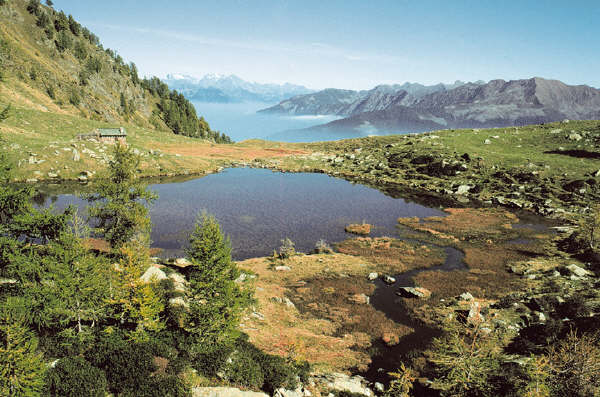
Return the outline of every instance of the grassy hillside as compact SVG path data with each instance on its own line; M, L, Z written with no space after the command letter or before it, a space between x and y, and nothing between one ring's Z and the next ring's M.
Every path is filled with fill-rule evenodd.
M90 120L103 121L113 125L128 123L151 130L171 131L179 134L226 142L226 137L212 130L204 119L198 118L192 105L180 95L170 89L157 78L140 79L135 64L125 62L122 57L110 49L104 49L97 37L71 17L42 4L35 0L4 0L0 6L0 16L3 22L0 27L0 110L10 103L16 110L25 109L64 115L76 116Z

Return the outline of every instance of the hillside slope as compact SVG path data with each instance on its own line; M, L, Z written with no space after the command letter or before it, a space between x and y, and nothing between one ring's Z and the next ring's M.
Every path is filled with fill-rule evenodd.
M182 96L156 78L148 80L139 78L135 63L127 63L113 50L103 48L98 37L77 22L74 18L36 1L9 0L0 7L0 106L10 104L14 107L67 115L73 115L116 125L127 123L154 130L170 130L174 133L213 140L229 140L225 136L213 131L204 119L198 118L192 105Z

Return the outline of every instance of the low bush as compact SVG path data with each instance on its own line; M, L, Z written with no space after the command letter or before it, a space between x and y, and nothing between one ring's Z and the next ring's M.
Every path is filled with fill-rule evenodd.
M265 380L263 371L260 364L255 361L253 357L247 355L243 352L236 351L229 358L227 363L224 368L223 374L225 379L234 384L256 389L262 388Z
M190 397L191 393L189 388L181 378L171 375L157 375L146 379L137 386L137 387L123 391L120 395L123 397Z
M268 354L262 351L248 341L247 335L243 335L236 340L234 345L221 347L205 352L196 356L192 364L194 368L206 376L213 377L219 374L232 383L250 388L261 389L270 393L280 388L296 389L298 380L307 381L310 369L308 362L297 363L278 356Z
M281 259L287 259L296 254L295 245L290 238L285 238L284 240L280 240L282 244L279 249L278 254Z
M106 395L107 383L106 377L104 372L91 364L82 357L68 357L59 360L57 364L47 372L46 379L46 394L53 397L103 397Z
M149 378L153 372L158 369L154 362L152 353L148 347L141 344L132 343L123 339L118 335L111 335L99 341L95 348L89 351L86 358L95 366L104 370L107 378L110 391L117 393L126 390L134 390Z

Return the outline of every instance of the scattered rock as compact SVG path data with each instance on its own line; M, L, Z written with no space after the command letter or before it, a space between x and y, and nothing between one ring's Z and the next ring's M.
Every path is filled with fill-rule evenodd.
M573 275L574 275L578 277L585 277L592 274L590 272L574 264L572 264L566 267Z
M79 162L81 158L79 152L75 149L73 149L73 161L78 162Z
M395 293L402 297L411 298L428 299L431 295L431 291L421 287L402 287Z
M488 145L492 143L491 140L487 139L484 141L485 146L486 145Z
M262 321L266 320L264 315L256 311L251 314L252 317Z
M373 391L366 386L367 382L362 376L351 376L339 373L330 374L324 375L320 378L324 384L325 387L331 390L341 392L348 392L370 397L374 395Z
M372 272L368 274L368 280L372 281L376 280L379 276L379 274L375 272Z
M282 301L288 308L295 309L296 307L292 301L289 298L285 297Z
M189 266L192 265L191 261L190 261L186 258L178 258L174 260L174 265L181 268L184 268Z
M185 292L186 288L187 281L181 274L177 273L172 273L168 276L173 282L173 289L178 292Z
M273 397L304 397L305 395L303 390L301 386L300 386L295 390L289 390L282 388L275 390Z
M291 268L288 266L277 266L273 269L275 269L275 271L291 271Z
M457 188L456 193L456 194L461 195L467 194L471 189L472 187L469 185L461 185Z
M179 306L187 308L189 307L188 303L181 297L177 297L169 299L169 305L172 306Z
M388 275L384 275L382 278L382 279L385 283L390 285L395 283L396 281L397 280L393 277Z
M351 302L359 304L369 304L370 302L370 297L363 293L361 294L357 294L353 295L348 298Z
M579 133L573 132L568 136L569 141L570 140L575 141L581 141L579 140L583 139L581 135Z
M163 271L159 268L156 266L151 266L140 278L141 281L147 283L159 281L164 280L168 278L164 271Z
M269 397L268 395L262 392L244 391L236 388L226 387L193 387L192 390L192 397Z
M36 183L39 181L35 178L28 178L27 180L26 178L26 183Z
M472 294L468 292L464 292L466 293L463 293L459 296L461 300L464 300L469 301L474 300L474 298Z

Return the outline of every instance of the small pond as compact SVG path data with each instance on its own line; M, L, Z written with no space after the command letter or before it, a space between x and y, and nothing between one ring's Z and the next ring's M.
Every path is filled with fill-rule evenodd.
M320 238L330 243L341 241L350 236L343 231L347 224L365 222L376 225L372 236L396 236L397 217L423 217L444 215L440 208L431 208L408 200L388 197L378 190L321 174L303 173L281 173L263 169L235 168L192 180L172 182L168 180L149 186L159 197L150 210L153 225L152 236L153 246L163 249L161 256L172 257L181 255L198 213L205 211L214 215L221 225L224 232L231 237L234 258L240 260L252 257L269 255L281 245L281 240L287 237L295 243L299 252L310 252ZM86 207L87 203L75 195L73 188L66 185L61 193L60 187L52 194L43 196L37 204L48 205L52 204L60 210L70 204Z

